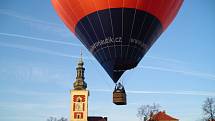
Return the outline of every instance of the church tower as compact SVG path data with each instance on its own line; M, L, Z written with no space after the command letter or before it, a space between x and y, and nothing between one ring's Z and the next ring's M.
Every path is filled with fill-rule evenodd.
M78 65L76 69L77 73L75 82L73 84L74 89L70 91L71 97L71 112L70 121L87 121L88 119L88 101L89 91L85 88L87 88L87 84L84 80L84 72L85 68L83 67L84 63L82 59L82 55L81 53L81 57L78 63Z

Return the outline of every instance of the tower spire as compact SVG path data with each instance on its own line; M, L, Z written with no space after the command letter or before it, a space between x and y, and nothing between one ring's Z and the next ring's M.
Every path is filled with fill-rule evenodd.
M84 65L83 59L82 56L82 50L80 53L80 58L78 58L76 70L76 78L73 84L74 89L71 90L71 116L70 121L88 121L88 101L89 91L87 89L87 83L83 80L85 79L84 74L85 69L83 65Z
M84 63L82 57L82 52L81 50L80 57L77 68L76 69L76 74L77 72L76 79L76 80L73 84L75 90L85 90L87 87L87 83L83 80L85 79L84 74L84 72L85 68L83 67Z
M82 49L81 48L80 55L80 62L83 62L82 55L83 57L82 53Z

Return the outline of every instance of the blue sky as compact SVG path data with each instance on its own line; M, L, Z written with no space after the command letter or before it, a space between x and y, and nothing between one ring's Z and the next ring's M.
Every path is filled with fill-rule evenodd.
M138 107L142 104L160 103L161 109L174 116L182 121L197 121L201 119L202 113L201 107L206 97L215 97L215 58L214 54L215 50L215 13L215 0L185 0L184 3L175 20L161 36L135 69L125 73L121 79L124 83L127 90L128 100L128 105L124 106L117 106L112 103L112 92L114 84L104 70L93 57L82 45L76 37L69 31L56 14L49 0L1 0L0 3L0 93L0 121L45 121L49 116L64 117L69 117L69 110L70 102L69 91L72 87L72 84L75 79L75 68L82 48L86 70L85 77L90 91L89 104L89 115L95 115L108 116L108 121L138 121L136 115Z

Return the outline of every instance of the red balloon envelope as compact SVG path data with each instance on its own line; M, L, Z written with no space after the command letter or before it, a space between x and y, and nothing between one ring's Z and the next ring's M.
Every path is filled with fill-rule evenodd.
M161 34L168 26L172 22L180 8L184 0L52 0L52 4L60 17L67 26L80 40L90 52L91 52L113 80L115 82L117 82L123 73L127 70L136 67L137 65L146 53Z

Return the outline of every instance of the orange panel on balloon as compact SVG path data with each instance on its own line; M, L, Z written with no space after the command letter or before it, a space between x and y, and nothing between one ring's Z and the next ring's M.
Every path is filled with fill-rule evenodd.
M109 8L110 5L108 0L91 0L95 6L96 10L110 9Z
M74 19L68 17L66 10L65 12L64 10L57 0L55 1L56 0L52 0L52 3L56 11L66 25L73 33L74 31L75 26L74 21L76 20L72 20Z
M123 0L109 0L110 4L110 8L122 8L123 6ZM132 0L132 1L133 1L134 0Z
M55 3L58 1L59 2L61 7L55 7L55 8L61 16L68 16L66 17L62 17L67 25L70 23L69 27L76 25L80 19L81 19L87 15L97 11L112 8L136 8L137 6L137 9L145 11L157 17L161 22L163 26L164 31L170 23L171 23L183 1L184 0L83 0L85 1L77 0L52 0L53 5L55 6L59 6L60 5ZM66 14L62 14L62 10L58 9L63 9L63 11L67 13ZM70 22L67 17L71 17L70 19L72 19ZM72 15L74 16L74 14L76 18L72 18ZM74 30L74 28L71 29Z
M124 0L124 4L123 2L124 5L122 5L126 8L136 8L136 7L140 0L131 0L133 1L129 0Z

